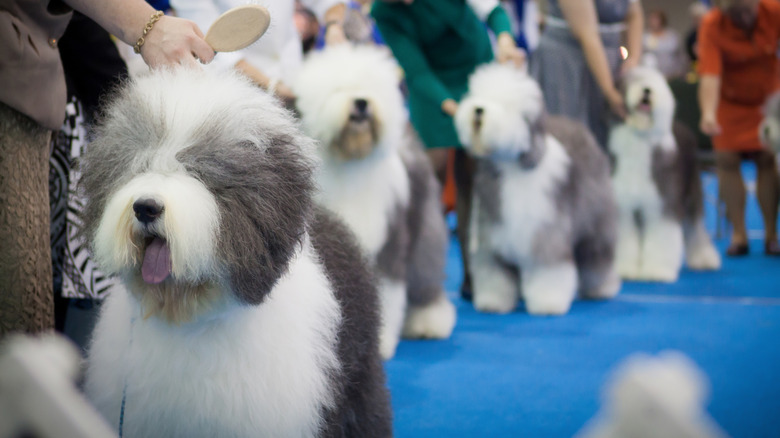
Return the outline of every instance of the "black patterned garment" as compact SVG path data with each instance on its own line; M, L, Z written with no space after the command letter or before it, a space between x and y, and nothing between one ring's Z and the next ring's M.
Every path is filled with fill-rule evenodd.
M53 137L50 164L51 237L54 272L55 293L60 290L62 298L93 299L101 299L115 287L121 287L118 279L104 275L94 263L84 241L78 237L80 226L79 216L85 201L77 192L77 186L80 175L73 165L76 159L84 153L87 146L84 116L80 103L74 98L67 105L66 119L61 130Z

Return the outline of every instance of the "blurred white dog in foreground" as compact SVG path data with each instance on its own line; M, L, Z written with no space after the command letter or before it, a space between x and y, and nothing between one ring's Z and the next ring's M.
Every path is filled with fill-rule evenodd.
M725 434L705 411L705 404L709 391L709 385L706 377L689 358L679 352L667 351L653 357L643 354L637 354L628 358L615 370L604 388L602 410L574 438L726 438Z

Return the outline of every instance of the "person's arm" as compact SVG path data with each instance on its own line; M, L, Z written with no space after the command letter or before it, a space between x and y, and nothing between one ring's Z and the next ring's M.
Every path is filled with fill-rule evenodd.
M145 62L151 67L155 67L185 63L195 64L195 58L207 63L213 59L215 51L205 42L203 34L193 22L176 17L162 16L145 37L145 41L141 48L141 54ZM135 45L152 15L157 11L143 0L63 0L70 6L94 20L110 33L129 45Z
M720 76L712 75L702 75L700 78L698 93L698 98L701 111L701 115L700 128L703 133L707 135L712 136L720 134L721 130L716 117L719 99L721 80Z
M571 31L582 47L588 67L609 104L612 111L624 118L626 112L621 94L616 87L609 66L604 47L599 34L597 14L593 0L559 0L559 6L569 26Z
M301 3L314 13L325 28L325 44L328 45L343 43L347 41L343 27L347 6L343 0L305 0Z
M722 131L717 121L717 110L719 102L722 70L722 58L721 51L717 43L717 22L714 15L708 14L702 21L699 28L698 37L699 54L698 71L700 75L698 94L698 98L701 112L700 129L704 134L712 136L717 135Z
M467 0L468 5L479 19L487 24L488 28L496 35L496 59L501 63L511 61L520 67L525 61L525 53L518 48L512 32L510 19L498 0Z
M642 57L644 25L644 16L642 6L639 0L637 0L630 3L628 12L625 19L626 29L626 47L628 51L628 57L625 61L622 67L622 71L626 71L638 65Z
M444 112L449 114L455 101L449 91L433 73L424 55L416 43L405 31L402 26L389 17L374 14L376 24L383 38L405 73L407 84L411 91L420 95L440 106Z

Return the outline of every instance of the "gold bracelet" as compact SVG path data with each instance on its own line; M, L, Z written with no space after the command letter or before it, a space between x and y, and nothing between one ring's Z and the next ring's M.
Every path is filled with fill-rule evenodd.
M162 11L156 11L150 18L150 19L143 30L143 35L138 39L136 43L133 47L135 53L140 54L141 47L145 42L145 37L152 29L154 25L164 14Z

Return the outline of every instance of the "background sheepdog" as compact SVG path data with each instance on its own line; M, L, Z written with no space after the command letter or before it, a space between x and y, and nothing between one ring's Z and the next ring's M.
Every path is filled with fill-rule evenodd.
M88 355L86 392L103 415L129 437L216 437L391 436L391 416L378 347L378 302L371 277L349 230L330 215L313 208L313 142L299 132L292 118L270 97L236 74L182 69L151 74L126 84L108 107L83 163L83 187L87 200L83 223L100 267L121 277L129 292L112 293L103 306Z
M455 120L460 139L470 152L479 158L474 187L474 201L469 246L475 306L480 311L505 313L514 310L520 291L531 314L566 314L578 289L585 298L610 298L619 291L620 281L614 270L613 253L617 215L610 182L608 160L584 125L562 118L544 116L543 99L539 86L526 72L510 66L492 64L479 68L469 80L469 92L461 102Z
M685 252L688 266L693 269L719 269L720 256L712 244L703 222L703 193L696 158L696 139L679 124L673 129L675 102L666 80L658 71L648 67L639 67L629 72L625 79L625 99L629 112L626 122L614 128L610 135L609 148L615 158L614 185L620 212L619 236L617 254L618 271L623 278L672 282L677 280Z
M447 234L439 199L440 188L414 134L408 126L408 118L398 86L398 68L387 53L371 46L355 47L343 45L312 55L305 63L296 83L297 107L301 113L304 130L319 141L323 164L318 175L321 191L319 201L342 217L356 234L363 248L375 264L382 306L383 326L380 337L380 349L384 358L393 357L400 335L410 338L446 338L451 334L455 321L455 310L442 289L446 256Z
M769 147L778 152L780 152L780 92L777 92L769 98L765 106L764 111L765 117L760 128L760 136L764 144Z

